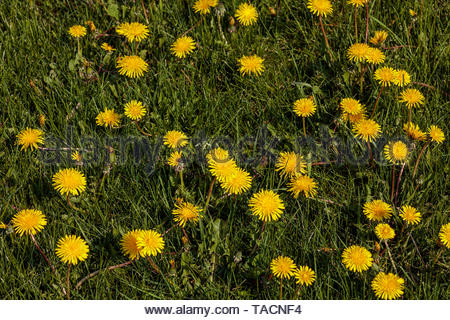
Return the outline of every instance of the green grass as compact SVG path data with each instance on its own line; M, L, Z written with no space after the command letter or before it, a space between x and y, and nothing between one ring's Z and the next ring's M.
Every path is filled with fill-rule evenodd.
M241 1L224 1L225 14L220 21L225 40L221 34L215 10L190 34L200 46L187 58L180 61L169 52L170 44L199 19L192 9L192 1L144 1L148 13L150 36L139 48L150 68L143 78L130 80L115 72L114 58L99 48L105 40L126 54L124 39L115 35L113 29L121 21L137 21L146 23L140 1L49 1L10 1L0 3L0 105L0 221L8 223L18 209L37 208L46 213L49 223L36 238L64 279L66 268L53 253L57 240L66 234L81 235L90 245L89 259L71 269L72 286L90 272L126 261L120 250L121 235L134 228L148 228L163 232L173 225L171 212L176 197L182 196L202 206L212 179L202 161L194 161L184 170L187 194L180 193L179 181L174 171L164 164L169 151L163 146L152 175L146 174L145 162L96 162L81 168L88 178L87 191L72 201L88 213L75 212L51 186L51 177L59 168L74 167L67 159L59 165L47 165L39 160L39 152L22 152L16 144L16 134L26 127L39 127L38 116L43 113L47 119L44 129L46 135L64 139L67 128L73 128L73 148L88 148L80 143L86 135L95 138L140 136L134 125L123 117L121 129L109 130L96 126L95 116L106 107L122 112L124 103L139 98L152 111L143 124L147 131L159 136L176 128L195 138L203 132L210 143L215 137L226 136L236 145L244 137L261 137L260 128L266 125L271 135L281 139L272 152L294 150L296 137L302 134L301 120L292 111L292 104L297 98L313 95L318 103L318 112L307 120L307 131L319 144L322 125L333 130L340 116L337 106L342 98L351 96L361 100L371 112L379 88L373 79L373 67L366 72L362 94L359 87L357 66L346 59L346 49L354 42L353 9L344 0L334 1L334 13L323 20L335 60L331 62L326 50L317 17L313 17L306 8L305 1L283 1L277 17L270 16L267 6L276 6L276 0L255 1L261 14L256 25L230 32L228 20ZM71 292L74 299L277 299L279 282L270 276L269 262L278 255L291 256L298 265L309 265L318 273L315 284L300 291L301 299L375 299L369 284L378 271L394 272L385 251L370 270L359 276L345 269L340 258L343 248L359 243L372 251L376 240L373 226L362 213L363 203L373 199L389 200L392 168L385 163L356 165L346 162L339 165L313 166L310 173L318 183L318 199L292 198L286 191L286 182L275 173L273 161L257 161L246 168L253 176L252 190L236 198L226 197L216 184L209 209L201 224L187 226L190 243L184 247L180 228L167 233L164 254L153 258L164 274L153 272L146 261L141 259L131 266L99 274ZM414 162L423 143L410 141L411 158L404 170L398 205L409 204L422 211L423 220L412 232L418 251L407 237L410 227L401 234L402 222L396 212L390 222L398 234L390 244L399 275L406 280L405 299L448 299L449 250L437 243L440 226L448 221L448 144L432 144L423 157L417 176L412 178ZM370 1L370 36L377 30L386 30L389 34L386 46L409 46L385 51L387 65L408 70L414 81L427 84L434 88L412 85L426 96L426 105L413 111L413 121L423 129L434 123L442 128L448 139L449 38L447 1L426 0L420 12L420 1L391 2ZM57 281L29 238L17 237L9 227L0 231L0 297L7 299L64 299ZM255 254L251 253L260 234L261 224L248 210L248 197L262 188L278 190L287 207L280 221L269 224ZM387 138L403 136L402 127L407 120L407 108L397 102L398 88L390 88L383 92L375 117ZM101 33L107 31L112 35L97 40L90 34L81 40L84 57L92 64L90 69L68 65L76 56L77 44L66 32L72 24L83 24L87 20L93 20ZM261 77L240 77L236 60L253 52L264 58L266 70ZM351 128L341 122L333 136L345 139L352 137ZM297 288L293 280L284 282L284 298L292 298ZM322 160L308 148L303 147L298 151L313 162ZM243 149L250 156L258 156L256 144L247 143ZM359 33L362 42L365 22L364 10L360 9ZM204 156L209 146L204 143L189 149ZM110 3L118 3L117 18L111 8ZM412 19L408 11L411 7L419 13ZM175 260L176 270L170 270L170 259ZM131 159L130 151L123 155Z

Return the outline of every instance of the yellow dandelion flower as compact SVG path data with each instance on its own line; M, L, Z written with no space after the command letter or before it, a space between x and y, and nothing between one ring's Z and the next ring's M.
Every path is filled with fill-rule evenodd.
M440 230L439 237L441 242L448 248L450 248L450 223L448 223L444 225L443 224Z
M409 13L411 17L415 17L417 14L417 12L411 9L409 9Z
M353 130L356 136L366 141L370 142L373 140L377 139L381 132L381 128L379 124L377 124L374 120L368 119L364 119L357 122L353 125Z
M137 244L137 240L139 236L139 235L142 230L132 230L123 235L122 239L121 240L121 244L122 252L129 257L130 260L135 260L140 258L140 250Z
M125 56L117 58L117 67L119 70L119 74L124 75L131 78L137 78L142 76L148 69L148 65L141 57L137 56Z
M354 272L362 272L368 270L372 265L373 260L372 255L366 248L357 245L353 245L345 249L342 254L342 261L346 268Z
M294 276L296 280L296 283L302 285L309 286L314 282L316 278L315 273L310 267L306 266L299 266L294 272Z
M387 274L380 272L373 280L371 284L373 290L374 290L376 297L386 300L396 299L403 295L404 285L404 279L403 279L396 275L391 273Z
M379 223L375 228L375 232L377 236L380 240L389 240L394 238L395 236L395 232L388 224L384 223Z
M131 119L136 121L141 119L145 115L147 111L145 107L146 106L143 106L142 102L135 100L131 100L131 101L126 104L125 103L124 111L125 115Z
M368 3L369 0L347 0L347 3L357 7L359 6L363 6Z
M359 113L354 115L343 112L341 117L344 121L348 121L352 124L354 124L362 120L363 120L367 119L364 108L361 109L363 110Z
M301 155L294 152L281 152L278 158L275 166L275 170L280 172L281 175L293 176L299 173L303 174L307 172L305 170L306 166L306 163Z
M181 58L185 58L187 54L190 54L195 48L195 43L193 39L191 37L187 36L183 36L183 37L177 39L172 45L171 50L176 57Z
M258 17L258 13L256 9L252 4L247 3L243 3L241 4L240 4L235 14L236 17L241 24L245 26L251 25L256 22Z
M295 198L297 198L300 193L303 192L306 198L307 197L314 197L317 193L317 184L314 180L314 179L306 175L302 175L298 174L296 176L292 177L288 185L289 189L287 190L290 191L294 197Z
M415 208L411 206L405 205L401 207L399 215L406 223L414 225L414 224L418 224L421 220L421 213Z
M339 105L343 112L349 114L354 115L361 114L362 111L364 106L357 100L352 98L344 98L340 103L340 105Z
M393 68L389 67L381 67L376 70L374 74L374 78L383 86L390 86L390 84L394 82L395 76L395 71Z
M208 162L209 169L212 175L216 177L221 183L225 183L234 176L237 172L238 167L233 159L229 155L228 151L223 149L219 147L219 148L214 149L209 152L206 157Z
M289 279L292 275L293 276L296 269L297 268L294 262L290 257L280 256L271 261L270 267L273 275L276 277L281 278L281 279L285 278Z
M63 195L67 195L71 194L74 195L78 195L86 189L86 179L83 173L77 170L78 169L69 168L67 169L63 169L59 170L56 174L54 174L52 179L54 188L58 191Z
M432 125L428 130L428 134L430 137L432 142L433 141L438 143L438 144L443 142L445 140L445 136L443 131L438 127L434 125Z
M106 51L109 52L115 51L116 49L107 43L105 42L104 41L101 45L101 48Z
M400 141L395 141L397 142L391 142L384 147L384 154L386 159L390 162L394 164L401 163L405 162L409 153L408 150L407 146L404 142Z
M32 129L27 127L27 128L23 130L17 135L18 141L17 143L22 146L21 149L22 150L30 148L31 150L36 149L38 148L38 144L43 144L44 140L43 141L43 136L44 134L42 130L38 129Z
M296 114L301 117L308 117L314 114L316 110L316 106L313 100L314 99L307 98L303 98L295 101L294 104L293 109Z
M222 188L226 190L226 192L230 194L234 194L238 195L250 189L251 185L252 179L249 173L245 170L237 167L233 174L229 178L224 180L221 184Z
M167 163L169 166L176 167L180 166L181 162L182 152L180 151L176 151L172 152L167 161Z
M263 72L265 68L263 64L264 59L261 58L256 55L251 55L253 56L244 56L238 60L240 66L239 70L242 76L249 75L252 73L257 75L259 76Z
M96 27L93 21L89 20L84 23L89 26L91 32L94 32L96 29Z
M222 161L214 161L209 165L209 169L211 173L214 177L216 177L219 182L224 183L231 179L237 172L238 167L233 159L228 159L230 160Z
M252 212L252 214L256 216L261 220L265 222L271 220L275 221L279 219L285 207L283 202L278 194L271 190L262 190L257 193L253 195L249 202L249 206Z
M401 97L400 102L405 102L408 108L414 107L418 107L425 102L425 99L423 95L419 90L415 89L408 88L401 93Z
M308 0L307 7L312 13L318 16L322 16L326 17L328 15L326 14L331 14L333 10L331 2L328 0Z
M392 212L392 206L386 203L381 200L374 200L364 204L363 211L363 213L367 216L369 220L376 221L380 221L384 219L388 219L391 216Z
M367 51L366 57L366 61L369 63L374 64L380 64L384 62L386 57L385 56L383 52L380 49L376 48L369 48Z
M426 133L420 130L420 128L416 125L412 123L405 123L403 127L403 129L410 138L414 140L422 141L426 140Z
M141 230L137 237L137 245L140 251L139 253L142 257L151 256L155 256L159 253L161 253L163 249L165 244L163 238L161 234L153 230Z
M40 114L39 117L39 123L41 127L44 127L46 120L46 118L44 114Z
M164 144L173 149L178 148L184 147L189 142L187 141L188 137L182 132L173 130L172 131L168 131L164 137L163 138Z
M38 232L42 230L47 223L46 217L40 210L30 209L24 209L15 214L11 221L16 233L17 233L21 236L24 234L30 235L34 235Z
M74 151L71 156L72 160L76 161L77 162L81 162L82 160L82 156L78 151Z
M219 147L210 151L206 156L209 165L215 164L213 163L215 162L225 162L231 159L228 151Z
M56 255L60 258L62 262L70 264L75 265L79 262L86 260L88 256L89 248L86 242L81 237L74 235L66 235L66 236L58 240L56 251Z
M177 201L175 204L175 209L172 210L172 214L174 215L174 221L180 225L182 227L184 227L188 221L196 222L200 219L200 214L203 210L198 206L196 206L192 203L181 200L182 201Z
M395 70L394 73L394 78L393 83L398 86L401 87L408 85L411 81L411 79L409 73L404 70Z
M0 223L0 229L6 229L7 227L5 223L1 222Z
M120 123L120 115L115 112L114 109L110 109L106 108L105 109L104 111L99 113L96 118L96 124L99 126L114 128L118 127Z
M218 1L219 0L197 0L194 5L193 7L195 12L197 13L200 12L200 14L204 15L209 13L211 7L215 7L217 5Z
M72 37L79 38L85 36L87 32L87 30L84 26L78 25L74 25L69 28L68 32Z
M149 31L148 27L140 23L136 22L131 22L133 23L123 23L116 27L116 32L120 35L122 35L126 37L129 42L133 42L134 41L139 42L143 40L148 37L149 33Z
M367 44L363 43L356 43L351 45L347 51L347 56L350 61L359 62L366 60L367 54L370 48Z
M381 44L382 43L387 39L388 35L389 34L385 31L383 30L381 31L376 31L374 36L371 39L370 37L370 42L375 45Z

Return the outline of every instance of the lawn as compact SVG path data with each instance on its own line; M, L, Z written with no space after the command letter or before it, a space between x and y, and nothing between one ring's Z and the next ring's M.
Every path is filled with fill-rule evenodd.
M256 23L246 27L238 22L235 13L242 0L223 0L205 16L193 11L194 0L151 0L139 1L95 0L13 0L0 2L0 220L6 227L0 230L0 299L64 299L67 266L54 253L59 238L72 234L82 237L89 246L88 258L70 268L71 299L279 299L280 280L271 273L271 260L279 256L291 257L298 266L307 265L317 273L312 286L299 286L294 278L283 280L283 299L377 299L370 283L379 272L394 273L405 280L403 299L449 299L449 250L439 238L440 227L449 222L448 110L449 106L449 2L436 0L370 1L369 40L379 29L388 32L387 40L378 46L387 58L379 65L349 61L346 50L356 42L365 42L366 7L357 10L358 33L355 37L355 8L344 0L332 0L333 12L322 19L330 49L326 45L318 17L310 12L304 0L252 0L259 13ZM240 195L230 195L215 182L207 209L196 224L190 220L184 229L176 225L172 212L179 197L204 209L213 178L207 164L206 154L217 146L228 150L238 165L252 176L251 188ZM411 83L404 87L392 85L383 89L373 117L383 132L371 144L372 161L365 141L355 136L352 124L343 120L339 104L343 98L357 98L371 115L381 87L373 73L382 65L405 70L411 75ZM151 262L143 257L126 266L112 270L104 269L130 260L121 249L121 236L134 229L152 229L164 235L165 247ZM294 151L304 157L306 173L318 183L316 196L294 198L288 189L289 179L274 170L281 152ZM402 127L408 120L408 108L398 97L407 87L419 90L425 97L424 104L412 109L412 122L425 131L433 124L442 129L447 139L441 143L415 140L408 137ZM15 233L11 220L21 209L39 209L47 216L47 226L34 236L56 270L56 276L28 236ZM263 188L279 193L285 208L279 220L264 223L251 213L248 200ZM373 232L378 222L369 220L363 212L364 204L378 198L393 206L393 216L385 220L397 233L387 245ZM64 168L78 168L87 178L86 190L68 200L52 186L52 175ZM395 165L396 180L402 173L397 195L391 200L392 166L383 155L384 144L401 139L408 145L406 165ZM352 272L341 262L343 250L353 245L365 247L373 256L373 265L365 272ZM166 163L172 150L161 139L170 130L183 131L189 138L183 152L182 174ZM118 73L116 58L133 52L149 63L142 77L130 78ZM149 27L149 35L137 48L114 30L122 22L139 22ZM16 135L28 127L43 130L45 140L38 150L22 150ZM240 75L238 59L251 54L264 58L262 75ZM187 31L197 44L192 53L181 59L171 52L172 44ZM124 105L131 100L141 100L148 110L137 126L124 115ZM312 97L318 109L303 122L293 111L294 100ZM95 118L107 107L122 115L117 129L98 126ZM407 226L398 213L403 205L414 206L422 215L419 224ZM88 28L87 35L77 40L68 34L69 27L80 24ZM83 157L82 163L74 161L70 155L77 149ZM427 145L413 177L414 167L423 145ZM79 281L96 270L101 272L76 287ZM117 50L109 53L100 47L105 41ZM89 20L96 24L93 32L85 22Z

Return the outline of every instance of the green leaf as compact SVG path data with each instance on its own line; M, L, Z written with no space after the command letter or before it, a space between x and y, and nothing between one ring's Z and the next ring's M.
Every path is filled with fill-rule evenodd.
M110 0L108 3L107 10L108 15L109 15L117 20L119 20L119 7L114 1Z

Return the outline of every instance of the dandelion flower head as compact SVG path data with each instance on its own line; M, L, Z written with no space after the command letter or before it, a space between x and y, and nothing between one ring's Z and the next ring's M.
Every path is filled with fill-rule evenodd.
M294 152L281 152L279 156L275 165L275 170L280 172L281 175L293 176L299 173L303 174L307 172L305 171L306 163L301 155Z
M74 195L78 195L86 189L86 179L83 173L77 170L78 169L69 168L67 169L61 169L54 175L52 179L54 188L58 191L63 195L67 195L71 194Z
M57 244L56 250L56 254L61 260L64 263L75 265L79 262L86 260L88 256L89 248L85 240L78 236L74 235L67 235L60 239Z
M396 299L403 295L404 285L404 279L403 279L392 273L386 274L384 272L380 272L373 280L371 284L373 290L374 290L376 297L387 300Z
M262 190L257 193L253 195L249 202L249 206L252 214L256 216L261 220L265 222L273 220L274 221L278 220L283 212L285 207L283 202L278 194L271 190Z
M120 35L122 35L126 37L129 42L133 42L134 41L139 42L143 40L148 37L149 33L149 30L147 26L137 22L133 22L131 23L123 23L116 27L116 32Z
M380 221L384 219L388 219L391 216L392 212L392 206L386 203L381 200L374 200L364 204L363 211L363 212L367 217L369 220L376 221Z
M132 100L126 104L125 105L124 112L127 117L133 120L139 120L145 115L147 111L145 107L146 106L143 106L142 102L136 100Z
M295 101L293 109L296 114L301 117L308 117L314 114L316 110L316 106L313 99L307 98L302 98Z
M235 13L236 17L241 24L245 26L251 25L256 22L258 17L258 13L256 9L252 4L246 3L241 3Z
M306 266L299 266L294 272L294 276L296 280L296 283L302 285L309 286L314 282L316 277L314 272L310 267Z
M38 129L35 129L27 128L23 130L17 135L18 141L17 143L22 146L20 150L26 150L29 148L32 150L38 148L38 144L43 144L44 141L43 136L44 134L42 130Z
M264 60L260 57L256 55L251 55L253 56L244 56L238 60L240 66L239 70L242 76L253 74L260 76L264 70L265 68L263 64Z
M16 233L17 233L21 236L24 234L33 235L42 230L47 223L46 217L40 210L30 209L24 209L15 214L11 221Z
M292 275L293 276L296 269L297 268L294 262L290 257L280 256L272 260L270 267L273 275L277 277L282 279L285 278L289 279Z
M181 58L185 58L187 54L190 54L195 48L195 42L191 37L187 36L185 36L178 38L172 45L171 50L176 57Z
M342 261L346 268L347 268L351 271L356 272L362 272L368 270L372 265L373 260L372 255L366 248L357 245L353 245L345 249L342 254Z

